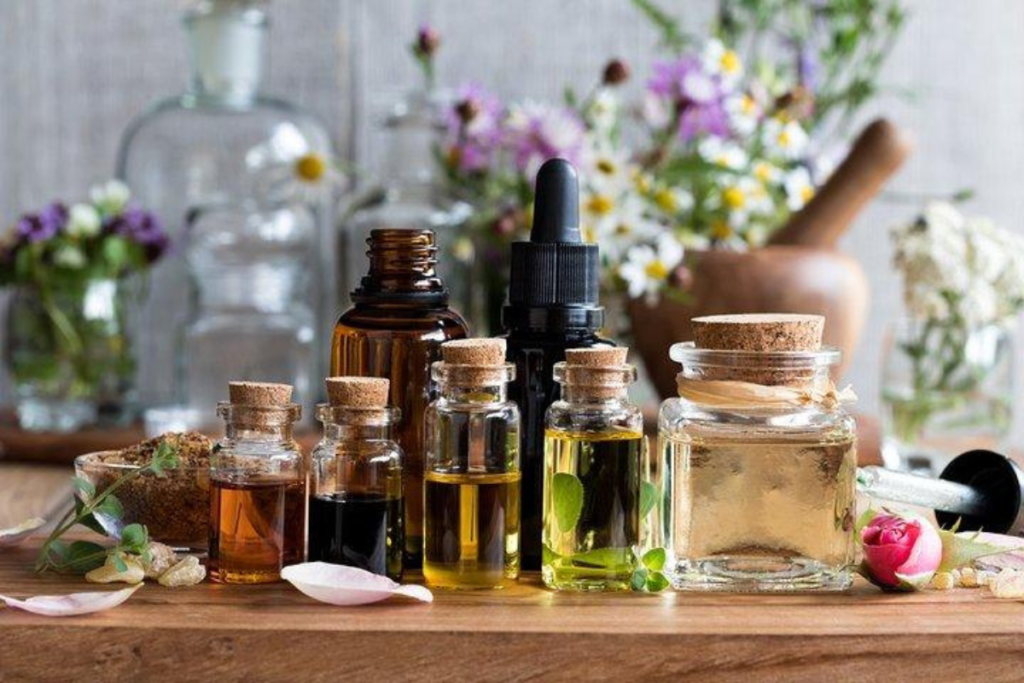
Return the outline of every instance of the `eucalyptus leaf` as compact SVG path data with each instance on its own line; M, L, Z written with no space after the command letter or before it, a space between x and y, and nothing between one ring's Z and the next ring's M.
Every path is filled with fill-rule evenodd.
M122 529L120 542L120 546L124 549L138 554L143 552L148 544L148 533L145 527L138 523L134 523L126 526Z
M649 592L661 592L670 586L670 582L663 572L659 571L652 571L647 578L645 589Z
M643 591L647 583L649 573L647 569L639 568L633 574L631 580L631 586L634 591Z
M82 477L76 476L72 478L72 483L75 489L85 495L90 497L95 495L95 487L93 483Z
M115 569L119 572L126 572L128 568L126 563L123 557L120 553L116 553L112 556L113 558L113 562Z
M120 519L123 515L123 506L118 498L112 494L108 494L103 499L94 509L94 514L98 514L115 519Z
M584 490L582 482L575 476L569 473L556 473L552 480L552 494L555 516L559 530L564 533L571 531L576 527L582 512L584 497Z
M63 569L76 573L83 574L104 564L108 552L107 548L97 543L86 541L74 541L68 546L67 551L63 559Z

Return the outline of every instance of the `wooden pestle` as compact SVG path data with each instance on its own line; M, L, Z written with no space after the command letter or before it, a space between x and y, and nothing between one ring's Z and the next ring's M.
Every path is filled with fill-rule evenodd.
M849 153L840 165L804 208L792 216L787 224L775 233L768 242L773 245L796 245L825 248L833 247L867 203L875 197L885 183L902 165L913 147L910 137L886 119L880 118L868 125L855 141Z

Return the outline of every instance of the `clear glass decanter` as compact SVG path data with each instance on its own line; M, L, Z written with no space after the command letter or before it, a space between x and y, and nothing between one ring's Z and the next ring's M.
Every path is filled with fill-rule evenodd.
M423 230L434 230L441 255L438 259L439 273L448 285L454 310L466 311L470 295L469 278L471 256L460 252L459 245L469 243L459 238L472 210L468 204L451 200L437 181L436 147L440 130L439 97L428 90L416 90L396 104L384 120L380 134L382 151L377 177L380 183L362 188L343 229L342 254L339 258L344 271L350 274L343 291L352 292L359 287L359 275L365 268L365 246L372 230L382 228Z
M159 101L127 127L118 153L117 174L130 185L139 202L157 212L173 240L173 253L152 272L151 293L141 316L139 399L147 405L182 401L185 387L176 372L175 359L182 329L190 315L187 259L189 226L198 214L212 206L240 206L267 193L268 178L277 178L308 153L330 157L330 141L324 128L308 114L288 102L263 95L261 88L267 60L268 17L262 3L254 0L205 0L191 4L183 16L192 73L185 93ZM323 327L314 334L318 344L329 339L330 325L336 315L334 258L337 253L327 194L303 196L298 190L292 194L306 203L315 225L315 239L311 241L315 279L310 306ZM326 363L327 350L312 357Z
M197 296L194 312L184 332L180 360L188 407L205 416L225 397L225 388L231 380L275 382L294 386L296 404L311 403L314 388L313 373L316 365L314 312L307 303L308 298L311 245L316 236L313 218L301 203L269 206L249 205L224 207L199 214L190 229L187 258Z

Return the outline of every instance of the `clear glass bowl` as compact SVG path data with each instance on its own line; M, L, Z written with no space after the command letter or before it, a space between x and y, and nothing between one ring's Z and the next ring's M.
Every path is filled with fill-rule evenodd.
M209 466L181 466L165 471L161 478L148 471L120 486L114 494L122 504L123 514L119 520L103 514L97 514L97 520L110 535L119 536L124 525L138 523L146 526L151 539L188 552L201 552L207 549L209 530ZM113 461L119 455L115 450L84 454L75 459L76 474L92 484L100 493L127 472L140 469L141 465Z

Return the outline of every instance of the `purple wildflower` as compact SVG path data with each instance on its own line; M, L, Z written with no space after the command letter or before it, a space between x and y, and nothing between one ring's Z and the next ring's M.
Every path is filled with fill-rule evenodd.
M730 133L728 116L725 105L726 93L718 76L706 73L699 60L693 57L683 57L675 61L654 64L654 74L648 84L648 90L655 95L670 101L678 118L678 136L685 141L702 134L726 138Z
M459 88L455 102L445 113L445 123L447 131L445 146L450 159L461 171L470 172L486 170L491 166L502 141L501 121L502 117L502 106L498 98L481 87L474 84L466 84Z
M812 93L816 91L818 67L817 60L817 54L810 46L804 45L799 49L798 56L798 78L800 85Z
M37 242L50 239L57 235L66 225L68 217L68 211L65 205L55 201L36 214L26 214L21 217L16 225L16 234L20 240L30 242Z
M427 24L422 24L417 31L417 37L414 49L418 55L424 58L430 58L435 54L440 46L441 40L440 34L432 27Z
M517 106L510 112L506 127L507 135L506 142L511 150L516 167L532 181L543 162L553 157L562 157L577 166L582 165L585 143L585 126L575 111L568 108L528 101Z
M155 261L164 254L169 245L169 239L160 221L154 214L136 207L128 207L120 214L111 218L104 227L108 233L118 235L137 243L145 249L149 262Z

